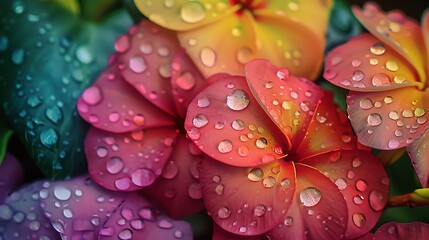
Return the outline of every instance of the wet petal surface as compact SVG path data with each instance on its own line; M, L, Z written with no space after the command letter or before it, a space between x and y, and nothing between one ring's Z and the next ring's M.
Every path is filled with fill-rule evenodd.
M359 239L366 240L392 240L413 239L421 239L425 237L429 234L429 224L420 222L404 223L391 222L384 224L374 233L370 233Z
M408 145L407 148L408 154L413 165L415 171L421 183L422 187L428 187L429 177L429 129L427 128L415 141Z

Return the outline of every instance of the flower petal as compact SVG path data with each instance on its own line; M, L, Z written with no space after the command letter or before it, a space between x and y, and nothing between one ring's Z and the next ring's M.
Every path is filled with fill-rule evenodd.
M21 165L14 156L6 152L5 157L3 161L0 165L0 204L4 202L9 195L11 193L22 183L24 176L23 169Z
M426 46L426 51L429 51L429 10L425 10L422 17L422 26L421 26ZM426 63L429 63L429 54L426 54ZM426 76L429 76L429 71L426 67Z
M196 213L200 211L204 208L204 204L202 200L202 194L199 179L200 177L198 169L203 156L200 151L191 140L180 134L177 139L170 157L164 168L160 178L158 178L156 182L143 190L144 196L155 200L163 210L167 212L169 216L176 219L180 219L188 215Z
M255 60L246 65L246 75L248 83L253 94L261 106L265 111L288 138L295 150L304 137L306 133L315 110L323 94L322 89L312 82L308 80L289 75L289 71L285 69L281 69L273 65L268 60Z
M345 234L345 239L354 239L361 236L372 229L375 225L380 217L388 199L389 187L389 183L388 178L383 166L379 160L369 152L356 150L350 151L336 151L316 156L302 162L314 167L325 174L338 188L333 191L341 192L346 201L348 212L348 221L347 230Z
M236 166L252 166L272 161L283 156L288 147L286 139L278 129L272 122L263 112L246 83L244 77L229 77L218 80L213 84L206 88L196 96L189 106L185 123L185 128L189 137L200 147L202 151L219 161Z
M247 236L237 235L229 232L223 229L216 224L214 222L213 227L213 235L212 240L264 240L268 239L264 236Z
M267 235L273 239L283 239L286 235L292 239L317 239L323 236L327 239L342 239L346 230L348 216L346 202L334 183L322 173L311 167L299 163L295 165L297 177L296 182L296 187L293 202L285 216L277 227L270 231Z
M59 235L52 226L49 220L45 215L43 211L40 207L39 195L39 191L42 187L43 182L39 181L24 187L10 195L3 204L0 205L0 235L2 239L60 239Z
M422 51L425 47L421 29L418 23L414 20L405 16L402 12L396 11L392 11L386 14L379 10L378 6L373 3L365 4L363 11L357 7L353 7L352 9L356 17L363 25L366 29L379 39L392 48L409 62L416 70L420 79L426 80L424 67L427 60L425 55L425 51Z
M243 67L248 61L258 56L254 30L251 23L253 17L248 14L243 14L239 16L235 15L230 15L221 20L213 23L208 26L195 29L191 31L179 32L178 37L182 46L201 72L205 77L224 72L233 75L244 75ZM222 36L220 37L212 37L214 36Z
M192 61L187 55L184 50L178 51L173 59L172 68L172 78L171 76L172 91L177 112L178 112L179 116L184 118L186 114L187 107L192 100L209 82L203 77Z
M239 5L231 6L227 1L211 0L200 0L192 1L186 0L164 1L138 0L133 0L139 10L152 21L157 24L169 29L181 31L193 29L221 19L231 14L239 9Z
M121 239L146 239L150 240L169 239L177 239L192 240L193 238L192 230L190 224L184 221L173 220L150 205L148 201L140 195L136 193L127 194L126 198L104 224L100 232L100 240Z
M350 40L346 43L332 50L328 55L325 62L324 78L336 85L344 88L356 91L381 91L411 86L422 86L421 79L410 63L408 62L393 49L389 46L384 44L380 40L369 34L363 34Z
M95 182L104 187L111 190L122 191L131 191L143 188L152 184L158 178L161 173L163 168L171 154L177 133L175 128L169 128L165 127L129 133L119 134L110 133L93 128L91 128L85 140L85 151L88 163L88 171Z
M429 186L429 132L429 128L425 128L427 129L413 142L407 146L408 154L413 165L415 171L420 181L421 185L425 188Z
M346 113L333 103L333 93L324 90L324 94L313 116L306 134L296 151L296 153L301 160L305 158L341 149L355 149L357 141L350 124L347 119Z
M79 98L77 107L81 117L90 123L95 127L111 132L121 133L138 130L145 128L149 128L165 126L175 126L174 121L166 114L154 106L145 99L118 75L118 71L112 66L104 71L98 78L94 84L83 92L82 96Z
M290 19L275 12L260 10L255 12L255 18L252 22L256 38L256 43L258 47L258 57L268 59L276 66L287 68L293 75L307 78L312 80L316 79L319 75L323 60L325 44L325 37L320 37L298 21ZM327 22L320 20L314 21L312 16L313 22L322 22L325 26L321 29L326 29Z
M390 222L382 225L375 233L369 233L360 240L393 240L414 239L423 239L429 235L429 224L421 222L401 223L394 222Z
M144 20L138 24L134 26L129 30L129 34L122 36L116 40L115 47L118 53L112 64L116 64L121 72L124 79L136 89L149 101L159 108L170 114L174 115L175 111L171 89L170 76L171 78L171 66L174 55L181 48L174 32L164 29L149 21Z
M202 161L201 172L201 182L204 199L208 211L215 223L225 230L238 235L256 235L261 234L271 229L280 222L292 202L293 193L295 189L295 171L293 163L280 160L264 165L258 167L250 168L237 167L226 165L213 159L208 158Z
M354 129L358 137L359 142L363 144L374 148L386 150L401 148L420 135L424 130L427 125L428 116L426 112L429 112L428 106L426 105L429 101L429 90L421 91L413 87L407 87L388 91L371 93L355 92L350 92L347 98L348 110L349 116Z

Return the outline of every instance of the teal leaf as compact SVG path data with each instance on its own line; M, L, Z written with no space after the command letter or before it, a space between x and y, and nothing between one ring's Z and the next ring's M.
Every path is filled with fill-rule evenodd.
M3 113L0 108L0 165L1 165L5 157L7 145L10 138L11 137L13 132Z
M80 173L87 169L83 145L88 126L79 116L76 110L77 99L81 93L97 76L107 64L108 56L113 52L114 40L128 29L132 22L126 11L122 9L111 11L100 20L93 21L82 18L66 8L52 1L32 0L1 0L0 5L0 20L1 24L0 33L0 100L1 106L13 129L41 170L46 176L52 179L66 178Z

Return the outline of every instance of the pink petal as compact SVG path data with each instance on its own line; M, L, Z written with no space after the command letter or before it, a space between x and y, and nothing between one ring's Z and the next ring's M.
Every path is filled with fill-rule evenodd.
M6 153L3 161L0 165L0 204L4 202L4 201L9 195L11 193L22 183L23 179L23 170L21 165L13 155Z
M421 91L413 87L408 87L389 91L370 93L350 92L347 98L348 111L351 122L360 142L365 145L384 150L397 149L405 146L411 141L421 135L428 123L428 118L427 113L429 109L427 105L429 101L429 90Z
M185 123L185 128L189 137L200 147L202 151L219 161L236 166L252 166L272 161L283 156L289 146L284 136L263 111L256 100L253 96L245 81L244 77L228 77L223 79L218 80L213 84L206 88L196 96L189 106Z
M356 149L356 138L350 124L347 119L346 113L333 103L332 93L325 91L320 103L317 108L314 114L307 130L307 133L296 151L297 159L301 160L305 158L341 149Z
M408 155L409 155L411 162L423 188L429 187L428 181L429 183L429 128L427 128L416 140L407 146Z
M281 220L279 225L267 234L271 239L283 239L285 235L292 239L318 239L322 236L327 239L342 239L346 230L348 216L346 203L342 195L338 190L336 185L319 171L309 166L298 163L295 165L297 174L295 195L291 206L286 214Z
M154 200L171 217L176 219L180 219L188 215L196 213L202 210L204 207L199 179L200 177L198 168L201 162L201 158L204 156L195 145L195 144L188 139L184 135L179 135L176 141L173 151L164 168L160 178L158 178L156 182L143 190L144 196Z
M265 111L275 123L283 132L288 138L292 145L292 149L296 149L304 137L306 133L315 110L323 94L323 92L320 87L308 80L289 75L289 71L285 69L281 69L273 65L268 60L254 60L246 65L246 77L251 90L256 99Z
M87 157L89 173L95 182L108 189L119 191L131 191L143 188L152 184L160 175L164 166L171 155L177 133L176 128L167 128L165 127L120 134L109 133L95 128L91 128L85 140L85 152Z
M174 122L170 117L146 100L118 75L118 71L111 65L101 74L93 85L85 90L78 101L78 111L83 118L97 128L112 132L120 133L138 130L145 128L149 128L165 126L175 126Z
M208 158L203 161L201 168L201 180L203 196L208 212L212 217L215 223L225 230L234 234L243 235L258 235L266 232L276 226L284 216L292 201L293 193L295 189L295 170L293 164L282 160L273 162L257 167L251 168L237 167L226 165L215 160Z
M369 152L357 150L350 150L348 151L336 151L308 159L302 162L317 169L326 175L338 187L333 191L341 192L346 202L348 211L348 221L347 230L345 234L346 239L354 239L361 236L372 229L375 225L380 217L388 199L389 187L389 181L383 165L378 159Z
M193 98L200 92L202 88L206 87L207 82L205 78L201 74L192 61L187 55L184 50L178 51L173 59L172 68L172 78L171 76L172 91L176 108L179 115L184 118L186 114L187 107Z
M191 225L184 221L173 220L166 216L150 205L148 201L140 195L136 193L128 193L126 198L111 216L103 224L99 238L101 240L119 239L123 240L134 239L154 240L169 239L176 239L193 240Z
M175 114L174 104L171 89L170 79L171 75L171 66L173 57L180 47L176 35L176 33L163 28L147 20L145 20L134 26L130 29L128 34L117 39L115 46L118 53L116 64L123 76L125 80L133 86L148 100L161 109L170 114ZM122 47L126 45L129 47Z
M429 224L421 222L401 223L394 222L390 222L382 225L375 233L376 234L369 233L362 238L359 239L363 240L395 240L418 239L425 239L429 234Z
M40 207L39 191L42 187L43 183L39 181L24 187L10 195L3 204L0 205L0 237L3 239L32 239L36 240L45 239L59 239L60 237L58 233L54 230L49 220L45 215L43 211Z
M254 236L247 236L237 235L224 230L216 224L213 224L213 235L212 240L263 240L267 239L264 235Z
M353 7L352 9L355 15L365 28L376 37L392 48L409 62L417 71L420 79L425 79L425 72L424 67L427 59L425 59L425 51L422 51L425 47L421 29L418 23L414 19L409 18L399 11L392 11L386 14L378 9L378 6L373 3L369 3L365 5L363 10L361 10L357 7Z
M356 91L363 91L368 92L381 91L400 88L408 86L422 86L421 80L413 66L391 47L383 43L375 37L369 34L363 34L353 38L346 43L334 49L327 55L325 63L324 78L336 85L344 88Z

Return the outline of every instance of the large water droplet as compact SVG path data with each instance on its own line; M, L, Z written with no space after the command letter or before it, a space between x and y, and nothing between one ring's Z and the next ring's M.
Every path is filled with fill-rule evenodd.
M45 114L48 119L55 124L57 124L61 121L63 116L61 110L56 106L54 106L54 107L46 109Z
M25 55L25 53L24 49L20 48L17 49L12 52L12 54L11 59L14 64L19 65L23 63Z
M65 201L70 199L71 197L71 191L68 189L62 186L58 186L54 188L54 196L59 200Z
M106 163L106 168L107 172L111 173L112 174L116 174L123 170L124 164L124 163L122 159L118 157L111 157Z
M367 183L363 180L358 180L355 185L357 190L358 190L362 192L366 190L367 188Z
M197 114L193 119L192 121L193 125L197 128L201 128L207 125L208 124L208 120L206 116L203 114Z
M49 129L42 131L39 136L40 141L45 147L50 148L54 146L58 141L58 135L54 129L50 128Z
M375 211L380 211L386 206L387 200L379 191L375 190L373 192L372 190L369 196L369 201L371 208Z
M208 107L211 103L210 99L206 97L202 97L198 99L197 102L198 107L203 108Z
M94 61L94 57L91 52L88 46L81 46L77 48L76 52L76 56L79 61L85 64L88 64Z
M87 104L91 105L95 105L99 103L102 100L102 96L101 91L98 87L94 86L87 88L84 92L83 91L82 98Z
M162 176L167 179L172 179L177 176L178 172L179 172L179 168L177 164L173 161L169 161L165 166L162 173Z
M118 233L118 236L120 240L127 240L132 239L133 235L131 230L129 229L126 229L122 230L122 231Z
M372 83L373 85L378 87L379 86L390 86L391 84L391 80L389 76L383 73L378 73L374 75L372 79Z
M214 51L212 49L208 48L203 48L200 53L200 58L203 64L207 67L213 67L215 63L216 59L216 55Z
M201 2L196 1L192 1L194 2L189 2L183 5L183 6L180 11L180 15L183 21L187 22L188 23L196 23L203 20L206 16L206 12L204 7Z
M247 92L241 89L237 89L235 90L227 96L226 101L227 104L230 109L237 111L245 109L249 104L250 102L249 97Z
M320 202L322 195L321 191L318 189L313 187L309 187L305 189L300 193L300 199L301 203L305 206L310 207L314 206Z
M294 220L293 219L292 217L286 217L283 222L285 226L291 226L292 225Z
M381 124L382 122L382 118L380 114L376 113L371 113L373 114L369 114L367 118L367 121L370 126L377 126Z
M137 56L133 56L135 57L130 58L129 63L129 67L133 72L137 73L141 73L145 71L147 67L146 63L143 57Z
M341 178L338 178L335 182L335 183L337 186L339 190L343 190L347 187L347 183L345 179Z
M254 182L261 181L264 176L263 170L259 168L253 168L253 170L252 168L248 174L248 179Z
M370 47L370 51L375 55L380 55L384 54L386 49L385 48L383 43L379 42L376 43Z
M366 216L361 213L354 213L352 216L352 220L355 225L360 228L364 225L366 221Z
M217 148L220 153L228 153L232 151L233 144L232 143L230 140L224 140L219 143Z
M138 186L148 186L152 184L155 180L155 175L152 171L148 169L143 168L137 170L132 173L131 178L133 183Z

